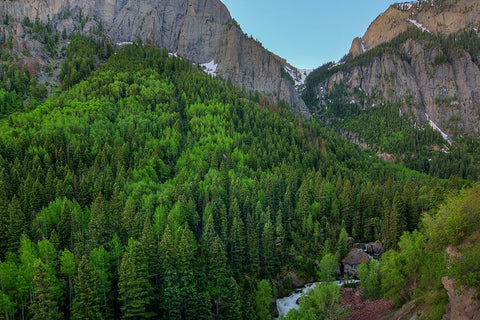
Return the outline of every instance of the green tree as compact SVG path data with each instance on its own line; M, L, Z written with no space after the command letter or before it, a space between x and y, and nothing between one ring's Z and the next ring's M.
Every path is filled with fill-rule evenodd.
M348 234L345 228L342 228L339 235L337 243L337 251L338 257L340 261L347 255L349 251L348 244Z
M120 267L119 276L119 300L121 304L121 319L134 319L143 318L148 315L146 309L150 299L148 290L145 290L147 279L145 278L141 278L137 273L137 267L131 257L132 253L128 251L124 253Z
M259 320L268 320L272 318L270 310L271 306L272 296L272 290L271 285L269 281L264 279L258 283L257 289L255 297L256 314Z
M8 250L12 252L16 252L19 248L20 240L21 235L27 231L27 222L25 216L20 207L20 204L15 194L8 208L9 221L7 233L8 235Z
M100 293L97 289L97 277L93 269L90 264L89 259L84 255L80 261L77 275L74 280L74 299L72 305L72 319L103 319L100 309Z
M33 320L60 320L63 316L59 309L59 302L54 293L56 290L55 285L52 281L52 277L47 274L47 269L43 263L39 260L37 260L34 267L33 288L33 298L29 307L29 311Z
M380 263L376 260L371 260L369 264L360 264L357 269L357 276L360 281L361 292L364 299L376 300L382 296L381 286L380 269Z
M75 258L73 254L68 249L64 249L61 254L60 259L60 273L67 277L68 297L68 310L70 310L72 305L73 293L73 279L76 273Z
M345 310L339 304L341 297L340 289L336 283L330 283L332 284L318 285L306 295L301 297L298 310L294 309L288 312L285 318L287 320L306 320L329 319L341 319L345 317Z
M337 269L338 265L336 257L332 254L330 253L326 253L322 258L319 265L318 276L319 280L323 282L329 282L334 281L336 277Z

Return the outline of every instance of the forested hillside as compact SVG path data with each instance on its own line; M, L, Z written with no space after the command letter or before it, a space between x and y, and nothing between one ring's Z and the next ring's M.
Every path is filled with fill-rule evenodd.
M466 123L478 121L478 105L476 99L461 97L455 90L474 95L475 91L464 88L465 83L457 84L453 90L448 79L454 78L458 80L460 76L447 75L447 71L457 74L474 73L474 67L466 66L466 71L461 71L455 66L463 65L459 57L474 65L478 64L480 38L475 31L464 31L447 36L425 32L411 27L390 41L381 44L357 56L346 55L338 64L328 63L310 73L301 96L318 119L332 126L344 137L373 151L392 162L403 164L409 168L442 178L448 178L455 175L461 178L477 180L480 171L479 162L480 141L476 130L468 129ZM460 104L466 104L468 111L463 110ZM434 87L431 92L424 89ZM475 116L467 116L471 111ZM418 67L425 66L425 70Z
M31 73L20 65L2 69L2 80L20 84L0 89L15 105L7 103L0 121L0 317L7 319L134 319L151 317L165 319L269 319L270 300L264 298L276 294L276 284L286 270L293 270L304 279L316 280L318 271L315 262L328 254L337 264L346 253L346 234L358 241L382 240L387 248L395 248L403 231L413 231L417 226L422 212L436 208L448 194L455 193L466 182L454 177L444 180L384 162L337 135L325 125L293 116L286 105L266 103L260 94L245 94L228 82L210 77L197 67L160 49L138 44L130 45L111 55L97 42L81 36L74 36L62 72L63 88L58 88L42 103L35 102L45 98L44 89L35 82ZM89 63L88 57L95 52L99 58Z

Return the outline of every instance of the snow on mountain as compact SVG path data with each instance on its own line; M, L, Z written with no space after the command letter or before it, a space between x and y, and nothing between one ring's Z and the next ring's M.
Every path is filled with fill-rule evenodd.
M211 61L207 63L201 64L200 65L206 73L207 73L213 76L216 76L217 74L216 70L218 66L218 64L216 64L215 65L214 60Z
M423 3L430 3L433 8L434 4L434 0L419 0L417 1L408 2L396 3L395 5L397 8L403 11L407 11L414 7L419 8L421 7Z
M406 20L413 24L423 32L426 32L430 33L430 30L425 27L420 23L417 21L413 19L408 19Z
M448 135L444 132L432 121L428 115L428 114L425 113L425 115L429 123L432 128L440 133L444 139L448 141L449 145L450 144L452 143Z
M284 67L285 72L289 74L291 76L295 83L295 87L297 88L305 83L305 81L307 77L313 70L314 69L298 69L288 64Z

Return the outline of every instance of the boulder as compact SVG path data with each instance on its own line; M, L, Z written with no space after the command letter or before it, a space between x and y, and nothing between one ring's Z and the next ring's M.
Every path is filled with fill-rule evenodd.
M353 248L342 261L344 269L344 273L347 274L354 275L356 274L358 265L362 263L369 263L370 260L367 253L366 253L361 249L357 248Z

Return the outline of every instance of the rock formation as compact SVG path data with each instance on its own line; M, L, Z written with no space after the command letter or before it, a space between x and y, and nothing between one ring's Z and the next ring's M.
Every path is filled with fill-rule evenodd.
M480 13L480 3L475 0L419 0L415 1L402 3L397 3L391 6L382 14L375 19L361 38L354 39L350 50L350 53L356 56L383 43L390 41L410 27L415 26L436 34L448 35L462 30L466 28L477 29L480 25L479 15Z
M88 18L82 26L84 32L91 32L100 22L104 32L114 43L131 42L140 39L144 42L152 42L188 60L199 64L210 63L216 66L215 73L250 91L255 90L266 93L273 101L285 100L296 111L307 117L309 112L295 90L294 80L284 70L291 67L286 61L263 48L260 43L247 37L231 17L226 7L218 0L147 0L143 1L129 0L24 0L12 1L0 0L0 17L3 21L7 15L10 21L9 26L0 28L0 37L13 40L15 48L28 51L34 47L26 35L21 23L26 16L33 22L37 17L44 22L50 19L54 27L61 32L65 29L69 35L79 25L74 22L80 15Z
M446 48L437 43L433 43L426 37L407 38L392 44L396 50L377 50L373 54L370 50L387 43L410 28L419 29L418 33L428 33L440 37L445 37L453 33L466 31L478 33L480 22L480 2L473 0L422 0L392 5L371 24L363 37L354 39L350 51L350 59L363 59L360 63L347 64L317 85L317 93L331 89L335 84L343 83L352 88L359 88L371 96L377 97L378 102L399 102L403 111L411 113L419 126L429 122L434 128L442 131L445 137L466 134L477 136L480 132L480 57L470 55L468 51L460 47Z

